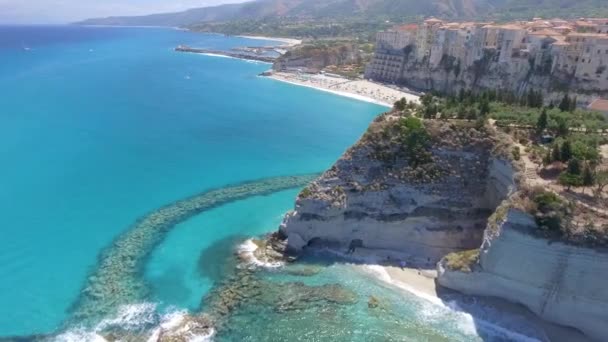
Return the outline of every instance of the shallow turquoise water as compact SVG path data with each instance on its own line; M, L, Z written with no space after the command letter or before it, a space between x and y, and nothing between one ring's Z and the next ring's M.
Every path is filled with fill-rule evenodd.
M158 29L58 27L0 27L0 158L0 205L3 214L0 236L0 336L53 332L67 317L89 273L96 265L98 254L139 217L163 205L204 190L252 179L323 171L357 138L382 107L255 77L269 66L230 59L172 52L177 44L223 49L234 46L261 44L243 39ZM202 253L217 243L239 236L250 236L275 229L283 212L291 208L297 189L237 202L208 212L177 227L151 256L144 273L154 291L152 299L166 306L195 309L222 269L211 267L220 261L213 259L214 250Z

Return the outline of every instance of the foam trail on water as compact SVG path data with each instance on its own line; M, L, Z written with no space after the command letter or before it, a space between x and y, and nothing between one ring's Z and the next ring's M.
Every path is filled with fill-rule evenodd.
M232 202L255 196L266 195L289 189L303 187L316 178L318 174L269 178L208 191L170 204L156 210L141 218L113 242L100 256L97 266L88 278L80 297L73 307L71 320L66 323L66 327L84 324L90 326L106 317L110 317L120 305L143 302L148 298L149 290L143 279L142 270L146 259L157 245L161 243L168 232L180 223L207 210Z

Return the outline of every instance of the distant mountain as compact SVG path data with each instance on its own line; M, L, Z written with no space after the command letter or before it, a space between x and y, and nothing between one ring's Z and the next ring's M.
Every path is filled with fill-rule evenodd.
M238 4L232 4L193 9L181 12L132 17L115 17L91 19L78 23L92 25L123 25L201 27L210 24L237 22L241 23L266 21L291 19L304 21L333 20L353 20L382 21L386 20L399 21L411 20L423 16L433 16L452 19L502 19L527 18L534 16L552 17L557 16L567 17L608 15L608 0L257 0Z
M268 18L275 18L286 17L302 19L346 18L360 17L377 18L383 17L390 18L424 16L430 15L453 18L464 17L472 17L488 9L488 0L259 0L238 4L232 4L187 10L183 12L131 17L115 17L91 19L78 23L92 25L121 25L178 26L182 27L209 22L222 22L240 20L258 20Z

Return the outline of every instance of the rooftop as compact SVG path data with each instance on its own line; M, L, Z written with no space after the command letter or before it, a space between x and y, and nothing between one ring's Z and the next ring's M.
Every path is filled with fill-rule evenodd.
M588 109L603 112L608 112L608 100L602 99L595 99L588 107Z

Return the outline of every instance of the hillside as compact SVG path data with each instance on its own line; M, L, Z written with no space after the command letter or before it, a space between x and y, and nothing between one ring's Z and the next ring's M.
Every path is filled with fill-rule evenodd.
M453 19L484 18L499 20L537 16L552 17L608 16L605 0L431 0L427 1L407 0L256 0L239 4L232 4L193 9L181 12L132 17L116 17L89 19L79 23L90 25L134 25L196 27L201 30L229 33L281 33L277 28L270 30L265 26L280 26L287 23L301 22L305 24L331 19L333 23L355 21L360 27L364 18L366 24L376 24L389 20L398 22L414 20L421 16L434 16ZM331 32L321 32L321 35L331 35ZM298 34L297 30L290 32Z
M465 17L477 15L480 10L487 9L486 0L433 0L424 2L413 0L272 0L258 0L239 4L232 4L188 10L183 12L134 17L117 17L90 19L79 24L120 25L148 25L171 26L187 26L199 23L241 20L256 20L274 17L287 17L305 19L371 17L390 17L394 18L432 15L448 17Z

